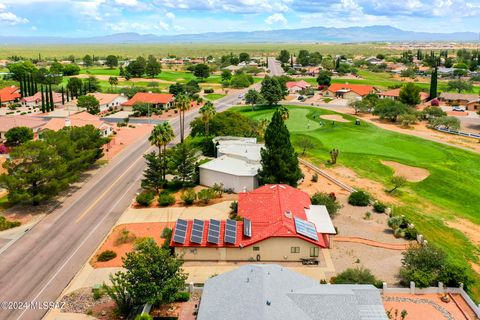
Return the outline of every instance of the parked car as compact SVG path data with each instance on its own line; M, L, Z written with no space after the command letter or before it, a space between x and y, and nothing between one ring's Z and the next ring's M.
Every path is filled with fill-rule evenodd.
M304 101L306 98L303 96L299 96L298 99L300 101Z
M462 106L453 106L452 109L452 111L465 112L466 110L466 108Z

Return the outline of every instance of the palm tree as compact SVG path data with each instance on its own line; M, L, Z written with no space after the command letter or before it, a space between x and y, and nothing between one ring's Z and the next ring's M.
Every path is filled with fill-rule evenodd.
M201 115L201 118L205 125L205 135L206 139L208 139L209 133L209 123L216 113L216 109L213 104L212 102L208 101L205 105L201 107L199 111Z
M168 122L164 122L159 124L154 127L148 140L153 145L157 146L159 150L158 153L162 158L162 175L164 181L166 177L166 153L167 145L174 139L175 135L171 126Z
M288 119L289 119L289 111L287 107L285 106L280 106L278 109L280 113L281 117L284 121Z
M110 85L113 87L113 86L117 86L118 84L118 78L113 76L109 77L109 81L108 79Z
M183 143L185 134L185 112L191 108L191 101L189 97L182 94L180 94L176 97L175 102L175 107L180 111L179 115L180 119L180 137L181 143Z

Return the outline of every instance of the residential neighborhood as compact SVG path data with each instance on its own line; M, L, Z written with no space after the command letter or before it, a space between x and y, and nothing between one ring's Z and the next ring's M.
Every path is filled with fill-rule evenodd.
M480 53L477 30L480 4L475 2L395 4L388 7L378 1L335 1L331 3L300 3L296 1L232 2L92 1L41 1L1 2L0 8L0 80L0 319L93 320L223 319L468 320L480 319Z

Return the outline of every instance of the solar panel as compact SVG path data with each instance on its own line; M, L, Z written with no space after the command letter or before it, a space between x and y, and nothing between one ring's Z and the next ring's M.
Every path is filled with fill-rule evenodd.
M226 243L235 244L236 242L237 226L237 222L234 220L227 219L226 221L225 234L225 238L224 238Z
M295 225L297 233L314 240L318 240L318 236L315 225L312 222L308 221L295 217Z
M210 219L208 234L207 241L210 243L218 244L220 239L220 221L218 220Z
M194 219L192 230L190 238L190 241L194 243L200 244L202 243L204 228L204 221L196 219Z
M187 225L188 224L186 220L178 219L176 223L175 230L174 234L173 241L177 243L184 244L185 242L186 235Z
M244 218L243 223L243 232L244 236L251 237L252 235L251 224L251 220Z

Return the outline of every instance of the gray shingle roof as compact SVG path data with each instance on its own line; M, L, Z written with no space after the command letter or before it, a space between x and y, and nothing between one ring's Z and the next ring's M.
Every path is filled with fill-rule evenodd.
M371 285L322 285L316 280L277 265L248 265L210 279L206 282L199 309L198 320L214 320L218 319L241 320L271 320L276 319L315 320L387 320L380 294L380 291Z

